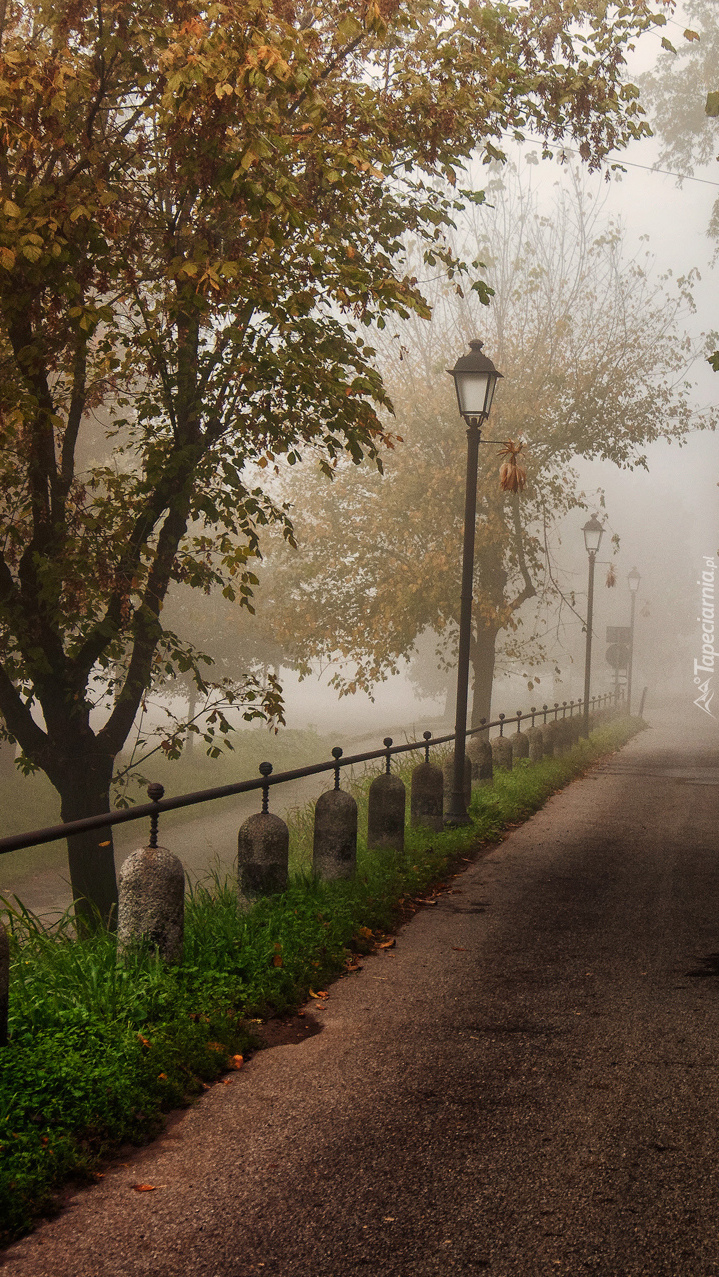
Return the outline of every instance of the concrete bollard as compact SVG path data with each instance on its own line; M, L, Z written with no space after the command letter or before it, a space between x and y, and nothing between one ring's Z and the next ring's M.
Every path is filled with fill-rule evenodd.
M453 751L448 756L443 766L443 784L444 806L445 811L449 811L454 784L454 768L455 756ZM464 773L464 795L465 805L468 810L471 801L472 779L472 763L470 757L465 752Z
M247 910L258 896L280 893L286 889L288 880L289 832L286 823L268 810L269 794L269 777L272 771L272 763L264 762L258 768L264 780L262 798L262 811L248 818L240 828L238 835L238 886L240 907Z
M410 818L412 827L423 826L438 832L443 829L443 797L444 781L442 769L428 762L422 762L416 766L412 772L410 802Z
M508 737L499 736L492 739L490 743L492 752L494 767L507 770L512 770L512 746Z
M125 952L139 944L147 944L156 948L161 958L172 965L182 961L184 937L184 900L185 878L182 864L178 857L164 847L148 846L131 853L121 867L118 879L118 919L117 936L118 952Z
M557 756L561 751L561 747L559 739L559 724L554 720L550 718L542 728L543 738L544 756L549 757Z
M509 738L511 746L513 763L515 763L520 759L529 758L529 741L527 733L518 731Z
M259 896L282 892L287 888L288 872L289 832L284 820L265 810L250 817L240 827L238 835L238 882L240 902L246 909Z
M357 855L357 804L351 795L338 788L323 793L316 802L315 809L313 851L313 872L325 880L348 879L355 874Z
M480 783L491 784L493 779L493 757L490 743L486 738L473 737L468 744L467 751L472 767L472 778Z
M0 1047L6 1046L8 1041L9 978L9 938L5 927L0 923Z
M404 840L406 793L404 784L398 776L388 773L375 777L369 788L368 815L368 849L388 850L393 849L399 852L404 851Z
M540 762L544 755L543 732L540 727L536 726L529 729L526 734L529 741L529 756L530 762Z

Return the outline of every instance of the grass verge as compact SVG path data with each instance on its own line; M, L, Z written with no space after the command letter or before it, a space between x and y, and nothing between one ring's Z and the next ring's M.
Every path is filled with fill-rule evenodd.
M258 1045L245 1021L295 1009L327 980L356 965L356 954L367 953L413 911L412 900L438 883L456 863L538 809L550 795L598 759L623 745L644 724L626 719L605 725L562 757L497 774L493 787L474 790L471 826L438 833L409 829L403 855L370 853L360 841L357 873L351 882L324 883L311 876L311 805L294 813L290 823L298 870L285 893L259 901L248 915L238 912L234 884L217 879L193 889L187 899L185 955L182 966L168 969L150 952L119 965L112 936L75 940L70 917L50 935L38 919L22 908L12 910L9 1046L0 1051L0 1240L7 1242L29 1230L37 1218L54 1210L56 1189L70 1178L92 1178L99 1161L125 1142L144 1143L161 1129L163 1113L188 1102ZM353 782L364 820L369 777Z

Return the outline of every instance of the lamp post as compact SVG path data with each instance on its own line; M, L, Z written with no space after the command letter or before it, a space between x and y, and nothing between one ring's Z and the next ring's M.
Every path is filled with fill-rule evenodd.
M449 809L445 816L446 823L456 825L469 823L464 792L464 776L466 749L466 735L475 537L478 452L482 426L489 414L497 381L502 377L488 357L482 354L482 342L474 339L470 344L470 353L459 358L453 370L447 370L454 379L459 411L467 424L467 460L458 661L453 785Z
M583 526L584 539L589 561L585 662L584 693L583 722L583 735L588 738L589 730L590 688L593 611L594 572L596 555L599 549L603 533L602 525L595 515Z
M636 597L641 578L635 566L627 576L627 580L631 595L630 637L627 679L627 715L631 714L632 679L633 665L633 652Z

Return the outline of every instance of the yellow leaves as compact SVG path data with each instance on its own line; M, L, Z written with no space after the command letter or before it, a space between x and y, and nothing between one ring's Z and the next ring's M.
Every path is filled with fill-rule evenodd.
M232 96L235 90L231 84L226 83L224 84L217 84L215 87L215 96L220 100L226 96Z
M22 212L18 205L9 199L5 199L3 203L3 211L6 217L17 218L21 216Z
M7 270L12 270L15 265L16 259L15 253L8 248L0 246L0 265Z
M328 992L323 990L316 992L310 987L309 991L309 995L313 998L321 1002L327 999L329 996Z

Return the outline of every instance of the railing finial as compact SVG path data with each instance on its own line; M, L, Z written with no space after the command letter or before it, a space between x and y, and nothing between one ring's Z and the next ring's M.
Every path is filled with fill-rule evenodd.
M158 845L158 832L159 812L156 810L150 814L150 827L149 848L156 849ZM165 791L163 785L157 782L153 782L148 785L147 792L149 799L154 803L159 803L163 796Z

